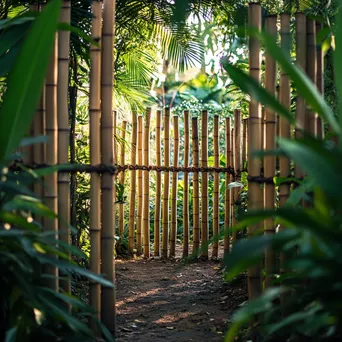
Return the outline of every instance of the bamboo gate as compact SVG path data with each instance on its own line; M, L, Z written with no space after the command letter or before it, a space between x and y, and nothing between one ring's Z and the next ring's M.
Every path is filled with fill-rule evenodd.
M91 189L90 234L91 244L90 267L92 272L103 275L115 284L115 266L113 252L116 222L115 211L118 206L118 234L123 236L125 225L124 205L128 205L128 244L130 252L149 258L152 254L166 258L176 256L177 234L177 223L180 216L183 222L182 258L193 254L207 260L210 254L214 258L219 258L222 246L224 256L228 254L232 244L238 237L234 234L224 234L223 245L214 239L237 222L236 208L235 204L239 196L239 188L229 189L228 184L240 180L241 172L248 172L248 209L276 208L276 195L277 191L281 207L286 202L291 189L289 184L283 184L276 188L273 180L274 176L286 177L291 174L290 160L284 158L266 157L262 160L251 156L254 150L270 150L276 147L276 135L287 138L303 134L272 111L251 100L249 104L249 116L242 119L241 110L235 110L232 117L212 116L205 110L198 117L185 110L182 116L171 115L170 109L156 110L147 109L145 113L132 113L131 123L121 122L121 138L127 139L126 133L130 133L130 149L115 144L113 137L119 125L112 103L113 77L113 57L115 0L104 0L104 7L100 1L93 1L92 38L101 45L91 45L90 103L89 107L90 147L91 165L79 165L76 172L91 172ZM63 30L56 37L56 43L42 96L31 131L34 136L45 134L51 138L49 144L24 149L25 162L33 164L68 164L68 68L69 34ZM295 19L296 62L309 76L323 93L323 55L321 47L315 40L322 25L297 12ZM59 233L61 238L68 242L70 233L65 223L70 221L69 174L76 170L71 166L56 175L46 176L44 187L37 183L34 190L50 208L59 213L59 219L44 219L45 228ZM270 55L265 55L265 71L261 70L261 47L256 39L250 38L249 43L249 73L272 94L276 95L276 86L279 85L279 98L284 107L291 108L291 90L289 77L281 69L279 80L277 76L278 67ZM115 333L115 290L93 283L90 286L90 303L109 330ZM264 280L261 275L261 266L249 269L249 295L252 299L261 293L263 279L268 287L271 283L273 274L279 271L274 253L266 250L264 266L267 275ZM292 43L291 30L291 17L288 13L265 18L265 29L275 37L279 36L283 48L289 55ZM296 96L296 117L306 130L319 137L324 137L323 123L316 115L308 110L302 97ZM116 203L114 185L117 177L120 184L124 185L129 172L129 203ZM261 5L252 2L249 6L249 26L262 30ZM247 229L249 235L263 227L266 235L276 233L275 224L271 219ZM70 281L58 282L57 269L47 269L54 277L50 287L70 292ZM179 174L183 175L183 199L181 212L177 205ZM64 0L61 21L70 22L70 1ZM211 176L213 182L211 218L208 213L208 187ZM151 198L150 181L154 172L156 185L155 198ZM155 147L155 158L152 166L150 151L152 134ZM150 204L153 200L154 204L153 222L151 218ZM295 169L295 177L303 177L301 170ZM191 215L189 209L190 197L194 205ZM225 185L224 192L219 189L223 179ZM179 162L179 155L183 155L183 166ZM149 236L152 230L154 238L153 244ZM220 144L223 140L225 148L220 150ZM222 167L222 155L226 161ZM213 129L209 132L209 128L211 122ZM125 154L130 151L129 160Z

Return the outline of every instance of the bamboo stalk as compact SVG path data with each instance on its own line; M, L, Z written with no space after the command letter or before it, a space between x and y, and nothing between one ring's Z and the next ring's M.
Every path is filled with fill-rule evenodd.
M247 160L247 135L248 123L248 119L243 119L242 132L242 169L245 169L247 165L246 166Z
M161 173L156 171L156 193L155 206L154 229L154 255L160 257L160 238L161 204ZM156 141L155 139L156 145L156 166L161 166L161 118L162 114L159 109L156 114Z
M215 172L214 175L214 179L213 202L213 237L217 239L219 232L219 188L220 174ZM219 160L219 116L215 114L214 119L214 133L213 137L214 153L214 167L218 169L220 165ZM218 258L218 241L214 241L213 245L212 258Z
M98 165L101 161L100 135L101 99L101 84L100 80L101 74L101 49L95 45L91 45L90 52L90 102L89 106L90 128L90 161L92 165ZM100 194L101 178L100 174L91 173L90 199L91 203L90 210L90 242L91 246L90 253L90 270L95 274L101 274L100 259L101 255L101 211ZM92 3L92 39L100 43L101 35L102 2L93 0ZM95 282L90 282L90 306L94 309L97 319L100 319L101 305L101 285ZM96 329L95 323L91 320L92 327Z
M57 155L58 151L57 146L57 91L58 69L58 37L56 34L55 44L53 50L46 80L46 134L49 138L49 142L46 147L46 164L53 165L58 162ZM54 213L58 213L58 201L57 196L58 196L57 173L54 173L45 177L45 182L44 193L45 203ZM46 271L50 277L48 281L50 287L58 292L58 271L56 267L50 266L46 266ZM58 237L58 220L55 218L44 217L44 225L45 229L54 232L56 237Z
M129 250L132 255L134 247L134 238L135 216L136 194L136 171L132 169L130 180L130 200L129 223ZM134 165L136 164L137 156L137 115L134 111L132 114L132 122L131 145L131 164Z
M177 203L178 181L178 172L172 172L172 192L171 205L170 238L170 257L175 257L176 246L177 232ZM174 141L173 165L173 166L178 168L179 152L179 123L178 116L173 117Z
M274 111L268 108L265 108L265 150L274 150L276 147L276 115ZM265 89L271 94L275 96L276 94L276 62L271 55L266 54L265 59ZM276 270L276 253L271 249L267 249L265 253L265 269L266 273L265 286L267 287L271 286ZM265 184L265 209L275 209L275 188L274 184ZM266 156L264 159L264 177L275 177L275 171L276 161L275 156ZM276 37L277 33L277 16L270 16L266 18L266 29L272 36ZM264 221L264 228L265 234L275 234L275 224L273 219L269 218Z
M149 193L150 185L150 178L149 171L144 171L144 186L143 209L143 222L144 244L143 242L144 248L144 257L149 259L150 255L150 211L149 207L150 203L150 191ZM149 165L149 160L150 138L150 125L151 109L147 108L146 113L144 131L144 165L147 166Z
M199 209L200 205L199 190L199 173L194 171L193 178L193 252L192 250L193 255L197 255L199 250L200 244L200 220ZM193 167L199 167L199 151L198 128L198 118L193 116L192 121L192 135L193 157Z
M291 18L289 14L281 14L280 18L281 20L281 46L288 56L290 55L291 47L291 39L290 22ZM280 101L284 106L286 108L290 109L291 105L291 95L290 80L288 76L285 71L281 68L280 79ZM290 177L290 162L289 158L281 156L279 159L280 171L280 177ZM281 184L279 187L279 203L280 207L284 206L289 196L290 192L290 185L286 184ZM291 135L291 129L290 125L288 121L282 117L280 117L280 137L290 139ZM282 275L285 271L283 266L286 261L285 255L281 252L280 259L280 272ZM279 228L281 230L285 229L284 225L280 225Z
M112 98L114 61L113 57L114 45L114 29L115 7L115 0L105 0L103 6L102 46L101 91L101 162L105 164L114 164L113 125L113 102ZM102 208L101 215L102 226L101 233L101 249L102 271L107 280L114 284L115 280L115 263L113 257L115 231L114 230L115 218L113 206L114 206L115 192L113 186L115 182L115 177L108 173L102 174L101 187L101 204ZM101 320L108 330L115 336L116 324L115 295L114 288L103 285L101 287Z
M201 228L201 250L202 248L201 258L208 259L208 241L209 237L208 214L208 172L202 172L201 197L201 207L202 211ZM202 113L201 142L201 167L208 167L208 112L203 109Z
M117 160L118 154L118 147L117 140L118 142L117 131L117 113L114 109L113 111L113 122L114 140L114 162L115 166L118 162Z
M69 76L69 60L70 38L70 31L59 31L58 36L58 86L57 90L58 106L58 164L67 164L69 160L69 115L68 98ZM59 214L58 228L61 240L66 243L70 244L70 233L69 229L70 219L70 177L68 173L58 173L58 216ZM69 24L70 22L71 10L71 4L70 0L64 0L63 3L60 17L60 21ZM60 285L63 290L68 293L71 293L71 286L70 279L69 277L64 281L60 281Z
M296 13L296 59L297 65L305 71L306 71L306 16L302 13ZM297 124L303 129L305 129L306 117L306 108L304 98L297 93L296 108L296 120ZM295 169L295 176L300 178L304 176L303 172L297 167ZM295 138L300 138L304 135L297 127L295 133Z
M164 185L162 219L162 227L163 231L162 234L162 257L167 259L168 251L169 229L169 192L170 188L169 179L169 172L164 172ZM169 168L170 164L170 139L169 135L170 125L170 109L166 107L164 115L164 166Z
M234 157L233 161L234 169L235 174L239 174L241 170L241 165L242 161L241 156L241 111L239 110L235 110L234 113L234 133L233 137L234 141L233 144L233 148L234 152L233 153ZM239 194L239 190L236 186L232 190L234 202L238 199ZM235 214L232 218L232 226L235 226L237 223L237 219ZM232 235L233 241L231 242L236 242L237 238L237 232L235 231ZM234 179L235 182L238 179Z
M261 141L262 135L261 128L262 124L261 105L252 98L249 105L249 112L248 159L249 176L260 176L260 160L252 155L255 150L261 150L262 146ZM250 37L249 42L249 74L260 84L261 55L260 52L260 44L259 40L253 37ZM249 298L252 299L258 297L261 292L261 282L260 265L257 265L248 269L248 286ZM249 181L248 184L249 191L248 210L262 209L263 205L263 192L259 184ZM257 3L249 3L249 26L258 30L261 30L261 6ZM248 227L248 235L252 236L261 228L261 224L258 224Z
M46 130L45 123L46 110L45 93L45 87L43 87L42 94L37 108L36 115L34 119L33 132L34 136L40 136L45 135L45 128ZM35 144L33 147L33 161L38 164L45 164L45 144ZM44 195L44 189L41 181L36 181L34 184L34 191L39 198L43 199ZM35 218L41 223L43 223L42 217Z
M228 257L230 250L230 236L229 231L231 220L230 190L228 186L230 182L230 176L227 172L225 175L225 215L224 224L225 228L224 245L224 260ZM225 125L226 147L226 167L231 166L231 136L230 138L231 125L230 118L225 118Z
M324 94L324 57L322 49L322 45L316 41L317 45L316 49L317 59L317 76L316 81L317 87L319 91L323 96ZM324 124L321 118L316 114L316 116L317 134L319 138L324 139ZM323 28L323 24L320 22L316 21L316 38L318 34Z
M306 72L308 76L315 85L317 82L317 60L316 37L316 25L315 20L307 19L306 24L306 48L307 52L306 57ZM317 135L316 114L307 108L306 111L306 131L314 135Z
M183 258L188 257L189 253L189 174L186 172L184 172L184 178L183 201ZM189 111L184 111L184 167L189 167L190 147L190 124L189 119L190 115Z
M137 220L137 235L136 239L137 249L137 254L140 255L142 254L142 224L143 202L143 171L138 169L138 197ZM138 165L143 165L143 118L140 114L138 117Z
M233 188L229 191L230 197L230 222L232 227L233 227L236 220L235 219L235 205L234 188ZM234 144L235 146L234 137L235 137L234 132L234 126L231 130L230 139L230 148L231 146L230 155L230 161L231 161L235 174L234 157ZM234 182L235 180L235 175L231 174L230 177L230 182ZM232 234L232 243L233 241L233 232Z
M120 156L120 165L123 166L125 165L125 143L126 139L127 121L122 121L121 129ZM124 233L124 203L122 202L120 203L119 204L119 213L118 228L120 237L123 237ZM124 187L125 183L125 172L121 172L119 176L120 178L119 182L122 187Z

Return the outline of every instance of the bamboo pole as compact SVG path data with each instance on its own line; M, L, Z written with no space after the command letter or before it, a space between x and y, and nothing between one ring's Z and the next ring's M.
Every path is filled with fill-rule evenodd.
M290 55L291 47L291 39L290 22L291 18L289 14L281 14L280 18L281 20L281 29L280 33L281 37L281 46L288 56ZM290 80L288 76L285 71L281 68L280 79L280 101L284 106L286 108L290 109L291 105L291 95ZM280 173L280 177L290 177L290 162L289 158L281 156L279 159ZM279 187L279 203L280 207L284 206L289 196L290 192L290 185L286 184L281 184ZM287 139L290 139L291 135L291 129L290 125L288 121L282 117L280 117L280 137ZM282 253L280 256L280 273L283 274L285 270L283 266L286 262L285 255ZM281 230L286 228L282 225L278 228Z
M172 192L171 205L170 238L170 257L175 257L176 246L177 232L177 203L178 181L178 172L172 172ZM173 166L178 168L179 152L179 120L177 115L173 117L174 141L173 165Z
M194 171L193 178L193 249L192 253L197 256L199 250L200 244L200 219L199 210L200 206L199 189L199 173ZM198 128L198 118L193 116L192 121L192 136L193 158L193 167L199 167L199 151Z
M113 103L112 99L113 85L113 73L114 30L115 6L115 0L105 0L103 7L102 44L101 93L101 162L105 164L114 164L113 127ZM101 249L102 271L107 280L114 284L115 280L115 264L113 256L114 246L114 237L115 233L114 228L115 222L114 205L115 192L113 186L115 182L115 177L109 173L102 174L101 188L102 192L101 199L101 204L102 208L101 215L102 226L101 233ZM116 324L115 299L115 292L113 288L103 285L101 287L101 319L103 323L110 332L115 336Z
M67 164L69 160L69 115L68 98L69 76L69 60L70 38L70 31L59 31L58 36L58 85L57 89L58 109L58 164ZM58 173L58 216L59 214L58 228L61 240L66 243L70 244L70 233L69 229L70 217L70 177L68 173ZM70 24L71 10L71 4L70 0L64 0L63 3L60 17L60 21L64 23ZM69 277L64 281L60 281L60 285L63 290L68 293L71 293L71 286L70 279Z
M208 172L202 172L201 195L201 207L202 211L201 228L201 250L202 248L201 258L208 259L208 241L209 237L208 216ZM208 112L205 110L202 111L201 144L201 167L208 167Z
M183 258L188 257L189 253L189 176L188 172L184 172L184 178L183 201ZM189 119L190 115L189 111L184 111L184 167L189 167L190 145L190 125Z
M305 71L306 71L306 16L302 13L296 13L296 59L297 65ZM306 108L304 98L297 93L296 108L296 120L297 124L303 129L305 128L306 118ZM295 177L303 177L304 175L302 171L297 167L295 169ZM299 138L303 136L302 132L296 128L295 133L295 137Z
M241 165L242 161L241 156L241 111L239 110L234 110L234 133L233 137L234 141L233 144L233 151L234 149L233 156L234 154L233 162L235 175L240 173L241 169ZM239 192L239 188L235 187L232 190L234 202L238 199ZM232 219L232 226L235 226L237 223L237 219L235 214ZM235 231L232 235L233 239L233 243L236 242L237 236L237 232ZM234 179L235 182L238 179Z
M136 171L132 169L130 176L130 198L129 221L129 250L132 255L134 246L134 239L135 217L136 193ZM132 122L131 145L131 164L134 165L136 164L137 154L137 115L134 111L132 114Z
M260 176L260 159L254 157L252 154L255 150L262 150L261 139L262 135L261 128L262 124L261 105L252 98L249 105L249 111L248 158L248 167L250 176ZM250 37L249 42L249 74L260 84L261 55L260 52L260 44L259 40L253 37ZM261 292L261 282L260 265L257 265L248 269L248 286L249 298L253 299L259 296ZM248 210L263 209L263 192L259 184L249 180L248 185L249 191ZM261 30L261 5L257 3L249 3L249 26L258 30ZM248 227L248 235L252 236L261 228L261 224L258 224Z
M231 174L230 177L230 182L234 182L235 180L235 175L234 156L234 144L235 146L234 137L234 126L231 130L230 135L230 148L231 146L230 153L230 160L232 164L234 170L234 174ZM230 191L229 189L230 199L230 206L231 226L233 227L236 221L235 218L235 204L234 189L233 187ZM234 239L233 237L233 233L231 234L232 241L232 243Z
M163 228L162 237L162 257L167 259L168 251L169 229L169 185L170 187L169 180L169 172L164 172L164 185L162 219L162 230ZM165 108L164 119L164 166L169 168L170 164L170 139L169 135L170 125L170 112L169 108Z
M319 91L323 96L324 94L324 57L322 49L322 45L316 41L317 46L316 50L317 58L317 77L316 79L317 87ZM321 118L316 114L316 118L317 132L318 137L324 139L324 124ZM320 22L316 21L316 38L318 34L323 28L323 24Z
M126 139L127 121L122 121L121 128L121 134L120 139L121 137L120 148L120 165L123 166L125 165L125 143ZM120 237L123 237L124 233L124 203L123 201L119 203L119 212L118 229ZM125 172L121 172L119 176L119 184L120 184L122 188L124 188L125 182Z
M46 147L46 163L49 165L54 165L58 163L57 155L58 151L57 146L57 91L58 69L58 37L56 34L55 44L52 52L51 59L46 80L46 134L49 138L49 142ZM54 173L45 177L45 182L44 193L45 203L54 213L58 213L58 201L57 197L58 195L57 174ZM58 289L58 271L56 267L50 266L46 266L46 271L50 277L48 281L50 287L57 291ZM44 217L44 225L45 229L54 232L56 237L58 237L58 220L55 218Z
M137 220L137 235L136 239L137 249L137 254L140 255L142 254L142 223L143 201L143 170L138 170L138 197ZM138 165L143 166L143 116L139 115L138 118Z
M217 239L219 232L219 188L220 174L215 172L214 175L214 179L213 202L213 237ZM213 137L214 153L214 167L218 169L220 165L219 160L219 116L215 114L214 119L214 133ZM218 241L214 241L213 245L212 258L218 258Z
M118 145L117 140L118 142L117 133L117 111L113 110L113 122L114 140L114 163L115 165L119 162L117 160L118 154Z
M149 207L150 203L150 191L149 193L150 185L150 178L149 171L144 171L144 182L143 205L143 224L144 244L143 242L144 250L144 257L149 259L150 255L150 211ZM147 108L146 113L144 131L144 165L147 166L149 165L149 159L150 137L150 125L151 109Z
M308 76L315 85L317 82L317 59L316 36L316 24L315 20L307 19L306 24L306 48L307 52L306 57L306 72ZM306 111L306 130L313 135L317 135L316 114L307 108Z
M246 166L247 160L247 132L248 126L247 128L248 123L248 119L243 119L242 123L242 169L245 169L247 165Z
M268 108L265 108L265 150L274 150L276 147L276 115L274 111ZM271 94L275 96L276 94L276 62L272 57L272 56L266 53L265 60L265 89ZM276 270L276 253L271 249L267 249L265 253L265 272L266 270L265 286L267 287L271 286ZM265 209L275 209L275 188L274 184L265 184ZM266 156L264 159L264 177L275 177L275 171L276 161L275 156ZM277 16L270 16L266 18L266 29L272 36L276 37L277 33ZM269 218L264 221L264 228L265 234L275 234L275 224L273 219Z
M225 229L224 242L224 260L228 257L230 250L230 236L229 231L231 220L230 190L228 186L230 182L230 176L227 172L225 175L225 212L224 225ZM230 160L231 152L231 136L230 138L231 125L230 118L225 118L225 125L226 159L226 167L231 166L231 158Z
M40 99L38 105L35 118L34 117L33 133L36 137L40 136L45 135L45 120L46 112L45 91L45 87L43 87L42 94ZM45 164L45 144L35 144L33 147L33 161L38 164ZM34 184L34 191L37 196L42 200L44 196L44 189L41 181L36 181ZM43 218L37 215L36 220L42 224L43 224Z
M101 163L100 134L100 126L101 108L100 104L101 98L101 84L100 80L101 72L101 49L97 46L91 44L90 53L90 102L89 106L90 128L90 161L92 165L97 165ZM90 270L95 274L101 274L100 259L101 255L101 212L100 193L101 177L98 173L91 173L90 198L91 203L90 210L90 242L91 246L90 253ZM100 43L101 35L102 2L94 0L92 3L92 39ZM96 282L90 282L90 306L94 309L97 319L100 319L101 305L101 286ZM90 320L91 323L95 329L95 323Z
M154 228L154 255L160 257L160 238L161 204L161 173L156 171L156 194L155 205ZM156 113L156 166L161 166L161 118L162 114L159 109Z

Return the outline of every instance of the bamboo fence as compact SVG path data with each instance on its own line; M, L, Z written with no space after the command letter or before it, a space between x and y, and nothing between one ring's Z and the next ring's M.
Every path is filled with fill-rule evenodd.
M277 119L276 113L252 99L247 114L237 109L230 116L225 117L202 111L198 117L189 111L184 111L184 116L173 116L170 123L171 112L169 108L155 111L148 107L145 113L131 113L131 125L124 121L116 122L116 113L113 109L113 62L115 1L105 0L103 4L97 1L92 1L92 39L102 44L90 46L90 62L91 67L89 105L90 159L91 165L84 170L91 173L90 188L90 270L96 274L103 274L111 283L115 283L114 243L115 227L121 236L125 235L124 226L128 225L128 247L130 254L159 257L177 257L177 238L182 239L182 257L191 255L209 259L209 244L212 243L212 255L214 259L227 256L237 236L230 230L237 222L239 213L240 187L229 188L229 183L242 181L242 172L248 172L248 210L276 207L276 187L271 181L278 171L281 178L291 176L290 160L282 155L279 159L279 170L276 169L277 161L275 157L267 156L261 159L254 156L254 150L271 150L276 147L275 136L290 139L292 135L289 123L282 118ZM37 113L32 125L32 135L37 136L45 132L51 140L48 144L34 147L30 152L33 157L26 157L25 163L52 164L68 162L68 67L70 36L64 31L58 34L46 80L46 84L37 108ZM322 28L321 24L306 18L304 14L296 13L296 62L317 86L318 90L323 94L323 58L322 47L316 42L318 34ZM65 171L45 177L45 187L40 183L34 184L34 190L52 210L59 213L59 220L52 218L43 219L45 228L57 234L57 227L62 231L60 238L69 243L70 233L68 229L70 217L69 171ZM276 97L277 67L271 55L265 54L265 73L263 79L261 71L262 55L259 41L252 37L249 41L249 74ZM115 293L112 287L91 283L89 300L96 316L115 335ZM302 96L296 95L296 117L302 128L319 137L324 137L323 123L316 114L308 111ZM281 254L279 268L273 250L266 250L265 255L265 287L272 286L274 272L284 273L285 256ZM280 44L289 57L292 50L291 19L290 14L280 14ZM248 269L248 286L250 299L257 297L262 291L261 265ZM129 195L129 205L119 204L119 217L117 227L115 220L115 181L125 186L125 171L129 176L129 185L125 192ZM291 109L291 90L289 76L281 68L279 82L279 100L286 108ZM249 26L262 30L261 5L252 2L249 6ZM59 284L64 291L70 292L70 281L58 283L57 268L47 267L45 271L50 275L49 285L57 292ZM248 237L263 229L265 234L276 234L274 220L266 220L260 224L248 227ZM284 206L292 188L286 183L279 186L279 206ZM266 18L266 30L277 38L278 17L272 16ZM126 140L126 130L131 136L130 144L123 144L118 148L113 138L118 125L121 125L121 140ZM70 22L70 2L65 0L61 20ZM155 192L151 190L152 172L156 174ZM130 150L130 164L126 164L126 153ZM302 172L297 167L295 177L303 177ZM297 128L295 135L300 138L304 133ZM183 223L183 231L178 230L179 221ZM181 187L183 192L182 201L178 199ZM154 160L154 146L156 166L149 163ZM153 233L153 254L150 248ZM226 166L222 168L221 163L224 157ZM120 153L119 164L117 159L118 149ZM95 330L95 323L90 320L91 325ZM279 230L287 228L280 224Z

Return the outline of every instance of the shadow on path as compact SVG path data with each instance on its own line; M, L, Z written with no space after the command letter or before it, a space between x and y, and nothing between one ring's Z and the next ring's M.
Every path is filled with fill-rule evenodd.
M117 282L117 324L118 328L117 341L121 342L126 341L222 341L228 323L234 310L247 299L246 283L244 280L231 286L223 282L221 273L219 269L219 263L212 261L183 265L176 260L161 261L156 259L146 260L117 260L116 264Z

